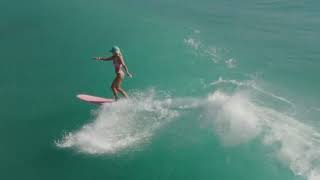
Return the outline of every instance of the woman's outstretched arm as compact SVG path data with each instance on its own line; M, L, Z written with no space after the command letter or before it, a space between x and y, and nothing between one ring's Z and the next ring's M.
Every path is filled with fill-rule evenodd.
M114 56L110 56L112 57L93 57L93 59L98 60L109 61L114 59Z

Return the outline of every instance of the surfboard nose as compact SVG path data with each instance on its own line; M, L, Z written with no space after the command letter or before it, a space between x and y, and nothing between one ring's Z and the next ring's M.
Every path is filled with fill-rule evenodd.
M86 94L78 94L76 97L83 101L96 104L111 103L115 101L112 99L106 98L95 96L90 95Z

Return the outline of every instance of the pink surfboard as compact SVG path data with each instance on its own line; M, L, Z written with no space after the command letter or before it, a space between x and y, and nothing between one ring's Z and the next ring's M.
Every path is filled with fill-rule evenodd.
M104 98L90 95L84 94L78 94L77 97L78 98L83 101L91 103L96 104L111 103L115 101L112 99Z

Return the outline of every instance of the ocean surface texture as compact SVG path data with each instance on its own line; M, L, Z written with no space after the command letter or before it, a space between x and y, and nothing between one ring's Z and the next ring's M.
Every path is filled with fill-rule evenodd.
M1 139L0 158L0 180L243 180L320 180L320 1L316 0L160 0L49 0L12 1L2 0L0 4L0 84L1 104L0 135ZM133 78L126 77L122 86L128 92L130 99L100 106L85 103L76 98L77 94L83 93L112 98L110 86L115 75L112 63L93 60L95 56L110 56L109 51L114 44L120 47Z

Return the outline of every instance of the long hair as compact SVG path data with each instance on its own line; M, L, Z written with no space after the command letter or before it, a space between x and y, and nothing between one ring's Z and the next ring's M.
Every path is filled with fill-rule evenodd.
M114 52L119 56L123 56L120 49L119 50L118 52Z

